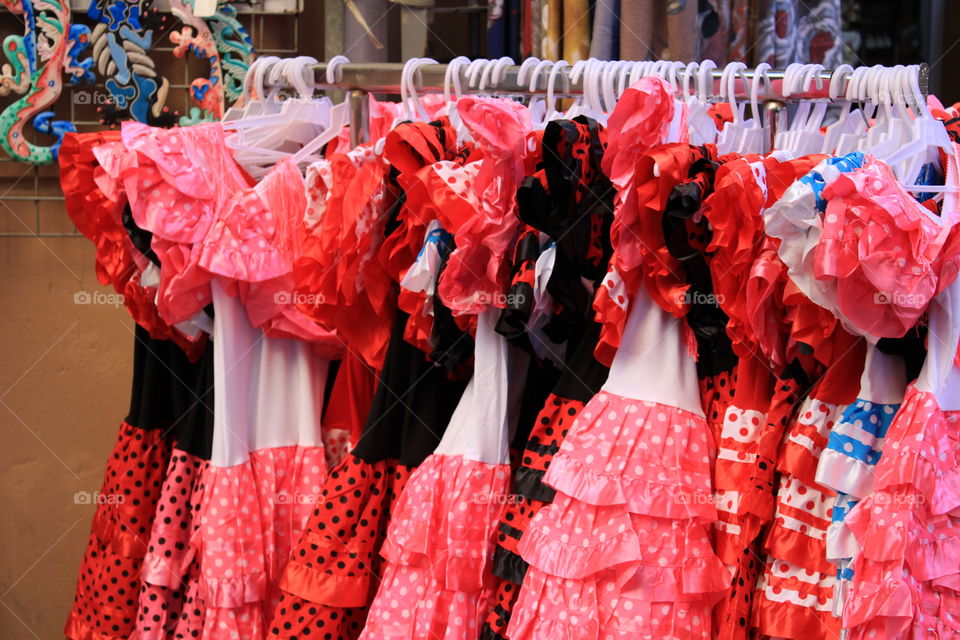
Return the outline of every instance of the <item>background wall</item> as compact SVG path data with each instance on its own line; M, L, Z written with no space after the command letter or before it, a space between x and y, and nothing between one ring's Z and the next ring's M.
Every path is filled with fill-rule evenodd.
M0 307L3 311L3 329L0 333L0 422L3 441L0 453L0 637L11 640L63 638L62 629L73 599L74 580L86 542L94 507L86 498L100 488L104 465L129 402L134 324L124 308L105 304L74 304L74 296L80 292L107 292L98 285L93 267L91 243L84 238L0 238ZM11 217L6 210L1 218L7 223Z

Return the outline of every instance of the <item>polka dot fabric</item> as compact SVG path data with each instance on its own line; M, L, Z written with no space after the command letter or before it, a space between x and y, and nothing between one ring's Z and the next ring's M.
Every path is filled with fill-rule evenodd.
M508 465L483 463L460 455L432 454L412 475L396 507L381 554L387 562L382 583L373 604L361 640L387 638L477 638L482 622L493 606L495 583L490 569L494 540L493 533L505 506L510 474Z
M512 640L551 638L641 637L661 633L683 638L707 638L711 631L710 609L728 588L728 574L712 550L708 531L717 514L712 501L710 458L714 454L705 419L684 410L656 403L628 399L602 390L583 408L566 437L543 480L557 491L552 503L537 511L517 549L529 565L507 631Z
M207 488L197 539L202 570L200 596L208 606L204 623L204 638L230 638L234 632L241 637L261 637L279 599L278 584L293 547L300 536L313 504L321 492L326 473L322 447L290 446L251 451L249 463L228 467L210 466L204 480Z
M128 637L135 627L141 582L140 574L154 516L171 448L159 430L146 430L123 423L108 461L90 536L81 566L72 610L68 618L64 633L71 640L99 640Z
M382 571L380 551L394 504L410 475L412 469L388 460L370 463L350 454L329 475L281 579L281 597L268 630L268 637L280 639L308 637L314 635L354 640L359 636Z
M204 491L202 478L210 462L174 448L158 504L147 553L145 557L141 575L140 607L137 621L136 632L142 640L161 639L177 627L180 617L190 618L192 611L184 607L187 593L197 589L199 582L199 563L190 541L200 521L194 517L200 510Z
M852 582L843 613L843 624L851 638L956 637L960 619L957 550L960 546L960 520L957 516L960 498L956 483L960 446L960 412L942 410L936 396L912 384L908 388L902 405L889 429L876 471L875 492L858 503L844 519L862 550L853 562Z

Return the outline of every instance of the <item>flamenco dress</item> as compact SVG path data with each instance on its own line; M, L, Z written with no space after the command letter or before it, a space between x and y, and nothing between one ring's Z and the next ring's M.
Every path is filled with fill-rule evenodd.
M839 353L801 405L779 453L777 468L780 474L773 522L764 544L766 567L758 585L754 616L759 632L764 635L787 638L802 638L814 631L819 635L839 634L839 624L832 614L836 575L833 567L827 559L826 536L831 520L834 495L832 490L816 482L816 470L831 431L849 405L855 401L859 388L858 381L864 365L865 341L837 328L842 335Z
M553 490L542 483L542 478L574 418L605 381L607 369L593 358L600 327L596 322L584 322L590 299L588 289L579 285L581 278L596 283L603 274L610 255L609 226L612 215L612 186L599 169L606 133L596 122L582 116L572 121L559 120L548 123L541 140L542 159L517 192L519 215L529 229L537 229L559 242L539 256L534 267L525 273L536 273L535 283L523 282L523 261L515 261L515 276L512 291L530 300L549 298L552 308L540 333L529 337L534 352L552 338L564 344L561 349L550 349L550 354L567 352L567 360L561 367L562 373L526 434L520 428L514 439L518 449L511 494L499 526L492 570L498 581L495 604L484 623L481 636L486 639L503 638L527 565L515 550L531 517L553 498ZM506 309L497 328L505 324L525 334L541 322L530 319L531 310ZM553 252L546 285L542 285L545 259Z
M642 256L613 254L616 266L606 276L595 301L604 329L597 352L601 361L616 351L606 383L578 415L542 480L556 491L553 502L543 507L530 522L517 550L529 565L506 633L509 638L563 638L710 637L710 608L729 586L725 571L711 549L708 530L717 513L712 505L710 474L711 441L701 407L695 364L689 349L690 342L677 321L654 300L670 298L670 288L636 268ZM655 160L643 165L644 145L626 146L623 132L637 126L637 138L662 143L674 118L674 102L667 86L648 78L628 91L635 107L629 111L619 103L610 120L610 140L603 160L604 170L618 189L613 239L616 252L630 250L630 241L619 243L637 210L633 187L639 165L645 176L654 172ZM643 205L660 206L683 172L668 171L676 181L653 191ZM635 114L658 115L656 122L635 120ZM667 152L665 170L681 157ZM619 259L629 266L621 272ZM660 251L662 240L651 251Z
M380 271L366 271L386 280L389 294L386 303L396 305L401 282L392 279L388 268L395 251L405 252L413 262L394 274L405 282L413 299L432 308L429 345L431 352L427 353L405 340L412 315L397 309L392 312L393 324L370 409L352 451L332 469L281 580L282 597L268 629L268 638L300 638L312 634L347 639L359 638L382 573L380 552L395 503L413 470L435 449L465 388L464 372L469 373L473 348L472 336L460 330L436 292L436 280L444 271L453 243L429 242L431 213L420 213L422 203L406 195L386 208L386 222L373 231L369 248ZM386 230L403 238L388 245L374 236ZM404 223L399 217L405 203L411 210ZM407 248L415 242L425 260L418 265L418 251ZM423 168L411 164L410 170L419 174ZM408 307L419 315L426 307ZM454 158L454 148L442 152ZM352 353L355 342L346 338ZM345 399L333 398L331 407ZM404 124L394 130L403 134ZM434 292L424 296L422 289Z
M123 294L125 305L137 323L135 331L133 389L130 410L108 460L88 543L80 568L73 606L66 623L65 636L74 639L130 637L137 622L137 598L142 587L141 574L160 490L178 426L191 421L190 416L196 415L194 398L203 394L205 336L189 337L161 320L153 303L155 288L140 283L144 270L150 268L150 258L137 247L144 236L123 223L130 213L125 201L114 187L96 154L99 147L118 145L118 132L90 134L70 134L65 137L60 165L67 210L78 230L95 243L98 280Z
M902 402L907 383L906 367L902 356L885 354L875 345L868 345L864 369L860 382L860 391L856 401L848 407L830 432L827 445L821 454L816 473L817 483L838 493L833 505L832 520L826 535L826 558L837 565L837 581L834 592L834 616L842 614L843 606L852 576L851 561L859 552L856 542L843 520L858 501L872 493L875 467L882 454L883 443L890 425Z

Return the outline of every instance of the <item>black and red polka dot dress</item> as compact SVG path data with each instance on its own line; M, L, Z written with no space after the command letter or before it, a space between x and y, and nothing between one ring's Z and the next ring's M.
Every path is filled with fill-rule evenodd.
M199 525L199 514L205 493L204 475L210 464L214 422L213 416L214 396L213 345L209 342L200 363L201 369L193 396L184 399L189 408L176 426L176 438L165 476L142 570L139 609L135 635L142 640L159 640L163 638L195 638L202 632L206 607L199 594L200 564L192 539Z
M342 640L357 638L363 627L368 607L378 586L382 562L379 555L393 506L411 473L436 447L465 386L465 381L452 381L419 350L402 340L408 317L400 311L397 316L383 371L364 430L356 447L330 473L322 489L321 495L280 581L281 599L268 629L270 639L315 637Z
M133 389L130 412L121 427L113 451L109 457L87 548L80 567L73 608L66 622L65 635L72 640L101 640L128 638L137 626L144 560L150 548L151 533L165 480L178 423L189 411L198 386L206 373L204 362L191 363L180 347L172 342L150 338L147 330L138 326L136 330Z
M597 362L593 356L600 325L593 325L581 341L578 349L567 364L567 368L537 418L522 453L521 463L513 474L513 491L497 530L497 547L494 554L493 573L498 579L495 605L485 620L481 637L486 640L505 637L510 615L528 566L516 550L528 524L540 508L553 500L555 490L543 483L542 479L569 428L585 405L602 386L609 369Z

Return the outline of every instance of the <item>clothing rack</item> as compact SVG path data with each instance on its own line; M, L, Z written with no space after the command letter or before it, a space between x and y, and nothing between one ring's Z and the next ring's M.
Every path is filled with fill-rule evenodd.
M399 94L403 63L345 63L337 65L334 71L339 80L332 83L327 81L328 63L320 63L314 66L316 88L346 91L350 105L351 142L355 145L369 140L368 93ZM798 101L843 102L828 96L832 70L824 70L815 75L808 91L803 91L784 96L782 87L786 69L769 69L764 73L770 81L769 86L765 83L757 98L772 115L771 137L775 134L786 105ZM481 91L468 85L464 65L458 70L463 94L493 94L510 96L546 95L547 76L543 75L535 91L529 90L529 82L518 83L519 65L511 65L503 68L502 80L495 87ZM421 93L442 93L448 64L424 64L417 69L414 78L417 91ZM583 74L575 81L570 79L571 68L559 70L554 82L557 97L566 98L581 95ZM736 74L735 92L737 99L749 99L751 82L755 76L755 69L744 69ZM929 67L925 63L920 65L919 89L924 97L929 93ZM712 96L721 96L720 83L724 70L721 66L711 71L713 82ZM835 92L843 96L852 73L847 73ZM676 74L678 81L684 81L685 69L681 68ZM698 73L694 72L689 85L695 86Z

